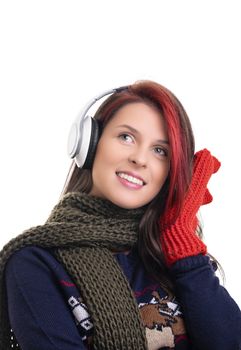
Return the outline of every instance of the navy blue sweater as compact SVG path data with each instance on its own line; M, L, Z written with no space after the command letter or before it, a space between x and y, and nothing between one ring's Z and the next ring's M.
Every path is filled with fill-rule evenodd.
M147 274L135 250L127 255L120 253L115 256L128 280L136 298L146 329L149 350L165 349L186 350L236 350L241 349L241 313L237 305L225 289L220 285L207 256L195 256L178 261L171 270L176 282L176 296L169 295L154 281ZM26 247L15 253L8 262L6 270L6 278L9 314L11 324L22 350L72 350L91 349L91 339L94 329L88 310L78 290L62 266L55 258L50 250L43 249L36 247Z

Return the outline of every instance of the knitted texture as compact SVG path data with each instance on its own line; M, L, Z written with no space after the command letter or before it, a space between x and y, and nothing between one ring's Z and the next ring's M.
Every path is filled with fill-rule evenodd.
M141 350L147 348L144 328L140 316L137 304L127 280L113 255L112 251L123 251L134 246L137 242L139 222L144 212L143 208L131 210L120 208L105 200L80 193L69 193L61 200L53 210L46 224L29 229L9 242L0 253L0 350L20 349L11 330L8 316L6 290L4 279L4 269L7 262L13 253L23 247L33 245L48 248L54 248L56 256L65 267L72 279L76 284L87 306L94 324L93 349L103 350L120 349Z
M220 162L206 149L205 149L196 153L194 159L194 164L192 180L188 190L180 213L174 223L171 223L175 210L175 206L160 220L161 238L161 242L165 258L168 265L170 265L183 258L200 254L206 255L207 251L206 245L201 240L195 233L198 225L197 213L201 205L209 203L212 201L212 197L207 187L208 182L213 173L217 172L220 166Z

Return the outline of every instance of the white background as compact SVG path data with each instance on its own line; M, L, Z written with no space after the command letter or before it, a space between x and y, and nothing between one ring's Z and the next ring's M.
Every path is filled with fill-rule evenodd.
M226 274L226 287L241 307L240 278L240 237L241 197L240 182L241 178L240 161L241 140L240 133L240 96L241 68L240 39L241 27L239 1L209 1L134 0L118 1L44 0L38 1L30 0L0 1L0 157L1 161L0 234L0 248L10 239L31 226L43 223L59 197L70 163L66 150L68 132L72 122L81 108L95 95L110 88L132 83L139 79L152 79L168 87L181 100L191 119L196 138L196 150L206 147L223 162L220 171L212 177L209 187L214 197L214 202L202 209L205 239L211 253L221 262Z

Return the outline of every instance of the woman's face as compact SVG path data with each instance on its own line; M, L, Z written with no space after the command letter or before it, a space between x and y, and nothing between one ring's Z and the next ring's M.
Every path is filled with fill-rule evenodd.
M127 104L119 109L104 129L98 144L92 170L93 187L90 193L95 196L106 199L121 207L131 209L140 207L147 204L158 194L166 179L169 171L170 161L170 149L166 127L164 119L158 110L153 107L141 102Z

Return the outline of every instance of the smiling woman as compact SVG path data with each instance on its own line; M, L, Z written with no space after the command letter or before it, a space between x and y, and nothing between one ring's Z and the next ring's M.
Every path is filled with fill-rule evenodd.
M59 202L54 208L45 224L29 229L6 245L0 254L0 317L1 321L0 338L0 350L20 348L24 350L56 349L75 350L79 349L120 350L164 349L187 350L201 349L238 350L241 344L241 313L236 303L220 283L215 274L215 264L202 240L197 215L201 205L210 203L213 199L207 188L210 177L220 168L220 162L205 149L194 154L194 139L189 119L181 103L168 89L152 81L141 81L132 85L112 90L94 99L77 119L71 129L69 141L69 153L73 161ZM106 95L110 95L100 106L93 118L86 115L92 104Z

